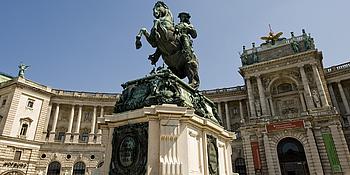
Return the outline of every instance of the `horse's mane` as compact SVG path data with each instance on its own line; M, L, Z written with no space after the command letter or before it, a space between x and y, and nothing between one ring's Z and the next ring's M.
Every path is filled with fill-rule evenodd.
M171 18L172 23L174 24L174 19L172 13L167 5L162 1L157 1L154 6L155 7L158 5L160 5L164 7L166 10L167 8L167 11Z

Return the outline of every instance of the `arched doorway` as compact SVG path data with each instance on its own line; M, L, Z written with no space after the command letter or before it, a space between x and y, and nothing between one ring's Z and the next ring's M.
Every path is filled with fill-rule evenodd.
M58 161L53 161L55 162L51 162L48 167L47 174L48 175L60 175L61 165Z
M78 162L74 164L73 171L73 175L84 175L85 173L85 167L86 167L84 162Z
M293 138L288 137L281 140L278 144L277 149L280 166L282 175L309 175L309 173L305 152L303 146L299 141Z

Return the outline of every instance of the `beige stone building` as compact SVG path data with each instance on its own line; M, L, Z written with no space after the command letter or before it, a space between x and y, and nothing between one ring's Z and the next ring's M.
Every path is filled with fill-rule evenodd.
M112 114L114 105L118 98L119 94L98 93L71 91L52 89L29 80L22 77L12 77L1 73L0 80L0 102L0 174L12 175L19 174L95 174L96 168L103 165L104 155L104 145L101 141L102 133L96 126L96 118L108 114Z
M203 91L204 94L217 103L219 112L226 128L238 133L239 138L232 143L233 152L232 159L234 171L243 174L295 174L299 175L310 174L350 174L350 157L346 139L349 139L349 127L350 77L350 62L326 68L323 67L322 58L322 53L316 49L312 38L303 31L303 35L297 37L292 33L289 39L283 38L276 41L262 44L257 48L253 42L252 48L247 50L243 46L242 65L238 70L246 82L244 86Z
M247 49L244 48L241 56L242 64L239 71L245 81L245 85L227 88L201 91L208 97L216 103L224 125L226 129L237 133L238 139L232 142L232 161L233 171L242 174L341 174L350 173L350 155L346 140L350 140L350 62L326 68L322 66L322 53L316 49L312 38L304 33L300 36L280 39ZM0 72L0 175L33 174L65 175L70 174L99 174L99 167L104 166L105 150L106 143L103 138L101 130L96 126L96 119L113 113L114 106L120 94L98 93L60 90L51 88L21 77L12 77Z

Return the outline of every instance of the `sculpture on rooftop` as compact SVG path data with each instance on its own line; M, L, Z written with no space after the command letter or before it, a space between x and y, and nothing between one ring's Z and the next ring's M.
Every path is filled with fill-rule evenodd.
M142 47L141 38L143 35L152 47L156 48L156 51L148 58L154 66L162 55L164 62L173 73L177 76L182 79L186 77L188 78L190 86L195 89L198 89L200 82L198 72L198 61L196 56L193 50L192 43L192 39L197 38L197 33L193 26L190 22L190 14L185 12L180 13L178 16L180 18L180 22L176 25L174 23L173 17L171 12L167 5L162 0L155 3L153 10L153 15L155 18L153 26L149 34L146 28L141 28L136 38L136 48L138 49Z
M21 63L18 67L19 68L18 77L24 78L25 70L26 70L31 66L26 65Z
M268 36L264 36L260 38L263 40L265 40L266 43L271 43L273 46L275 43L280 37L283 33L284 32L279 32L275 34L272 30L271 26L269 23L269 27L270 33L269 31Z

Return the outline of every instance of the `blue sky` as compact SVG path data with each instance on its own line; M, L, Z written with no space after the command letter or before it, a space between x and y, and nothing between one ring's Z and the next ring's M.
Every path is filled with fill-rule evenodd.
M136 50L134 44L136 34L141 27L151 28L153 22L152 9L155 1L147 0L127 0L123 1L111 0L62 0L58 1L38 0L0 0L0 71L17 76L18 64L22 62L31 66L26 73L26 77L32 80L54 88L83 91L114 92L119 92L123 89L119 86L124 82L145 76L152 68L146 57L155 51L143 40L143 46L140 50ZM242 50L242 45L250 47L252 42L261 43L259 38L268 32L269 23L275 32L280 31L284 32L284 37L289 37L292 30L298 36L303 28L315 38L317 48L323 52L325 67L350 61L349 45L350 33L350 1L302 0L287 1L273 0L246 0L242 1L228 0L168 0L165 1L172 11L177 22L177 14L182 11L191 12L191 20L198 33L198 38L194 40L194 48L200 63L201 89L210 89L243 85L243 80L237 71L241 64L238 53Z

